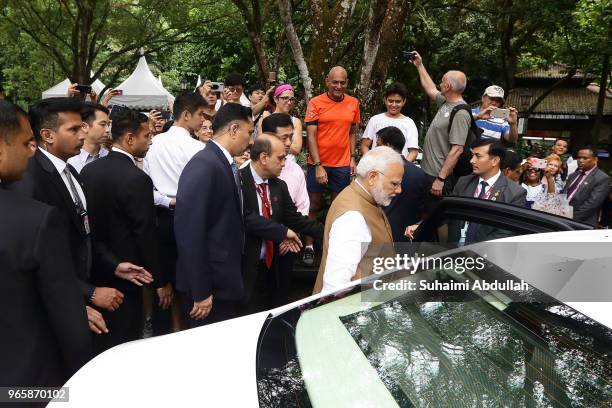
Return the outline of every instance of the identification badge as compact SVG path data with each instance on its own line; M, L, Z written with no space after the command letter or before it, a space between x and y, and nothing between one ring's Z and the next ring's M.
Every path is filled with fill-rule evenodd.
M82 219L85 232L86 236L90 234L90 226L87 212L86 211L82 211L80 215Z

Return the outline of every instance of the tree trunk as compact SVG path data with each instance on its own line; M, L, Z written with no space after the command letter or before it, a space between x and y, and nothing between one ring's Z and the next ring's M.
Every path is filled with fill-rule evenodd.
M382 95L389 68L394 55L396 55L398 46L402 40L405 28L405 22L409 9L410 4L409 0L372 0L366 35L360 80L358 88L360 101L362 109L362 116L366 122L377 106L371 102L379 100Z
M602 68L600 79L600 87L598 96L597 109L596 113L595 122L592 131L592 141L594 144L598 143L603 115L604 106L606 97L607 87L608 82L607 80L610 73L610 55L608 54L603 55Z
M312 81L309 74L309 70L305 60L301 44L297 35L291 16L291 12L289 0L279 0L278 2L281 20L285 28L286 36L291 48L294 61L296 64L298 69L301 82L304 88L305 98L306 104L312 96Z
M410 9L410 0L389 0L387 9L381 30L380 41L380 45L373 71L371 86L379 92L373 98L378 98L382 96L382 89L388 76L388 71L394 56L397 55L399 45L401 44L405 30L405 24L408 13Z
M337 45L340 41L347 21L352 16L356 2L356 0L337 0L335 5L331 11L327 0L311 0L311 8L313 15L313 41L309 63L314 85L317 90L321 89L328 70L338 62L335 53L337 49Z
M357 86L357 94L362 104L362 110L364 101L368 98L368 93L370 93L370 83L372 72L379 48L380 44L380 30L387 8L384 0L371 0L369 9L368 22L366 29L360 77L359 83Z
M259 75L261 81L266 82L269 74L269 66L262 35L261 10L257 1L252 2L253 8L252 12L243 0L232 0L232 2L238 9L243 18L252 47L255 54L255 59Z

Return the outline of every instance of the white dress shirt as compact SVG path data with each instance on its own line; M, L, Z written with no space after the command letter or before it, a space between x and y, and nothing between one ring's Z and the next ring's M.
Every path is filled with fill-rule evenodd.
M38 148L52 163L60 175L73 201L77 202L76 201L66 175L64 172L67 166L67 163L45 150L46 149ZM80 184L74 177L71 173L70 177L75 187L85 210L87 209L87 204L85 196Z
M68 163L72 165L79 174L84 166L94 161L99 158L102 158L108 155L108 150L101 146L97 155L92 155L88 152L82 148L79 154L68 159Z
M485 179L481 177L479 177L478 184L476 190L474 194L474 197L478 197L480 193L480 191L482 187L481 182L485 181L488 184L486 192L490 193L492 186L495 185L501 174L501 171L498 171L496 174L488 179ZM485 197L488 199L488 196Z
M173 126L166 132L155 136L144 160L144 164L143 169L152 179L155 189L166 198L161 198L158 194L155 198L156 204L168 207L172 197L176 197L179 178L185 166L193 156L205 147L204 143L192 138L188 130L178 126Z
M227 149L215 141L213 140L209 141L212 142L219 147L219 148L223 153L227 160L230 165L235 162L233 157Z
M328 249L325 268L323 276L323 285L322 292L331 292L342 288L349 284L351 280L356 274L357 267L367 250L372 240L371 232L362 214L357 211L349 211L336 218L332 224L329 235ZM358 182L356 183L363 188Z
M270 191L269 186L267 180L265 180L256 172L251 163L249 166L253 179L256 185L263 183L265 184L266 193L271 206ZM260 252L260 260L265 259L267 251L266 250L266 242L267 241L263 240ZM262 200L256 188L256 194L258 205L259 214L263 217L262 204Z

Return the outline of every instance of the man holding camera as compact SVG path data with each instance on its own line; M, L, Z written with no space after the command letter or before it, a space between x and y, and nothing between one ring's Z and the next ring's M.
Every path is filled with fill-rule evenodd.
M481 106L472 109L472 115L476 121L476 125L483 130L481 138L486 139L492 139L506 142L512 144L516 143L518 139L517 119L518 113L516 109L512 107L506 109L502 109L504 102L504 89L496 85L491 85L485 89L484 93L481 100Z

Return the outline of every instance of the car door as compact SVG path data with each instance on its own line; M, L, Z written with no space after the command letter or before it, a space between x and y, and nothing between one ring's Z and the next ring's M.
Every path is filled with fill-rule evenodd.
M414 241L425 243L436 244L426 252L440 251L440 247L452 247L464 244L465 232L467 223L473 223L477 224L476 242L486 241L520 235L539 233L593 229L590 225L584 224L571 219L508 204L494 201L463 197L444 197L427 219L420 224L414 235Z

